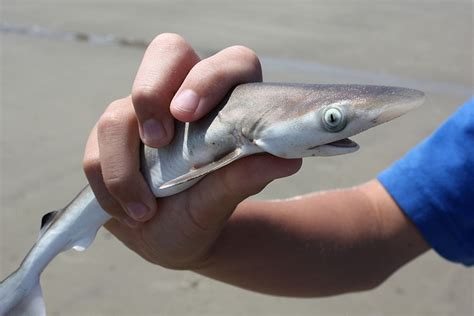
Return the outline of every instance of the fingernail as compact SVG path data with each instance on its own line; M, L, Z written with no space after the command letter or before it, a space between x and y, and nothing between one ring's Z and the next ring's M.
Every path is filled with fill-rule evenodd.
M142 126L143 130L143 135L145 144L146 143L152 144L158 142L159 142L163 139L166 138L166 132L161 122L158 121L154 119L149 119L144 122Z
M199 104L200 98L198 94L192 90L191 89L187 89L182 91L174 98L174 99L172 103L174 108L175 108L180 111L185 112L191 113L195 112Z
M136 220L140 220L144 218L148 213L149 212L148 208L144 205L140 203L130 203L126 205L127 212L132 218Z

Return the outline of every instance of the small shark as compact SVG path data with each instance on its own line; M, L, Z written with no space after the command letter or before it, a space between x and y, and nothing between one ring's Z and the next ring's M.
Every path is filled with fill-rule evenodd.
M250 83L237 86L228 94L218 107L201 120L191 123L177 123L174 140L167 146L159 149L143 146L141 154L141 170L156 197L170 196L185 190L193 185L206 175L245 156L260 153L266 153L284 158L299 158L311 156L331 156L355 152L360 146L348 138L370 128L393 119L420 105L424 99L424 94L416 90L396 87L361 85L335 85L264 83ZM83 251L92 243L99 228L111 218L100 206L90 187L86 186L66 207L59 211L48 213L42 218L42 227L38 239L17 270L0 283L0 315L46 315L45 306L40 285L40 274L58 253L71 249Z

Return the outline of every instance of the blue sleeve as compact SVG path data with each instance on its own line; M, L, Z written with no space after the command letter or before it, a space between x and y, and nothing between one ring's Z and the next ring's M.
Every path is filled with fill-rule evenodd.
M378 179L404 212L417 227L426 240L440 255L449 260L469 266L474 265L474 98L465 104L455 113L434 133L386 170L379 174Z

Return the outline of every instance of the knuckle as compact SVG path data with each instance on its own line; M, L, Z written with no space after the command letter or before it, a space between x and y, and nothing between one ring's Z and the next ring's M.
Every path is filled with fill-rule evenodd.
M195 52L189 43L181 36L177 34L173 33L162 33L153 40L149 46L149 49L153 51L160 51L167 54L174 56L174 59L180 61L180 63L186 64L195 60L198 58Z
M118 99L110 103L107 107L105 113L112 112L110 113L114 113L123 108L123 106L124 102L128 100L128 98L120 98L122 99Z
M97 130L98 134L102 134L108 130L122 127L124 123L129 124L134 118L133 112L125 110L123 100L118 100L111 103L107 108L100 118L97 124Z
M99 157L84 156L82 163L83 170L86 175L87 176L93 176L101 173L101 170L100 161Z
M194 76L200 77L204 77L208 75L210 73L215 75L218 74L223 73L222 69L222 65L218 63L212 58L206 58L196 65L191 71L192 71ZM202 79L204 78L199 78Z
M138 111L142 111L148 108L152 109L155 104L160 100L159 96L159 92L157 91L156 87L149 85L142 84L142 85L134 86L132 90L132 100L133 104ZM139 114L141 113L136 113Z
M241 60L244 60L246 64L251 65L253 68L261 70L261 65L258 57L256 53L251 49L245 46L240 45L236 45L228 48L230 52Z
M95 195L99 203L104 210L108 213L115 218L120 219L122 219L126 217L122 208L114 199L109 193L105 192L98 192L100 193L95 193Z
M120 196L130 191L130 187L129 183L131 182L131 176L127 174L116 173L110 172L108 172L104 174L104 183L108 191L115 197Z
M205 59L200 63L193 70L193 75L197 80L195 81L199 84L207 83L211 85L210 90L214 90L211 88L219 87L229 80L229 75L227 71L220 65L216 64L213 60L209 59Z
M111 112L105 112L100 118L97 124L97 132L99 136L104 134L108 131L119 125L120 121L120 120L116 114Z
M226 48L217 55L206 59L202 61L196 66L197 77L209 78L211 74L212 80L218 86L226 85L230 82L236 84L249 81L260 81L262 77L262 73L260 61L254 51L244 46L237 45ZM226 61L225 63L221 62L224 60Z
M179 47L183 47L188 46L187 42L186 41L183 37L178 34L174 33L161 33L154 38L151 43L150 46L162 46Z
M252 58L256 57L256 56L255 52L251 49L245 46L241 45L235 45L227 48L228 51L240 56L246 57L250 57Z

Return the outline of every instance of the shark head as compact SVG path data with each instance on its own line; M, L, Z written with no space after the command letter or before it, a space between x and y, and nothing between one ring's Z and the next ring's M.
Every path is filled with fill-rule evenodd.
M423 103L424 93L416 90L396 87L361 85L306 85L297 90L288 90L288 92L299 95L286 97L293 100L292 111L285 110L285 117L274 117L280 115L278 110L271 114L273 124L265 124L265 128L260 128L255 142L257 146L274 155L284 158L294 158L310 156L328 156L345 154L356 151L360 146L348 138L375 126L389 121L402 115Z

